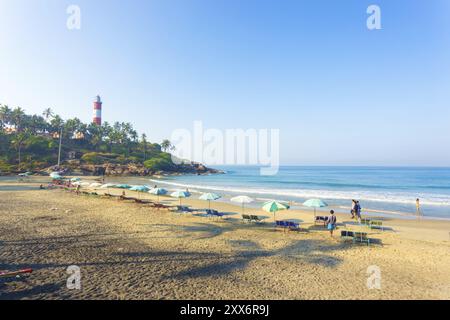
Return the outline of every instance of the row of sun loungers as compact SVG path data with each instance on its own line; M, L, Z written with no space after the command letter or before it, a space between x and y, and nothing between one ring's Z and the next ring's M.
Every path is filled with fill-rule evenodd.
M276 221L276 228L280 228L284 230L285 231L299 231L301 230L300 225L301 224L290 221Z
M371 239L368 238L368 234L364 232L343 231L342 231L341 232L341 239L346 240L351 240L354 244L357 243L366 243L368 247L370 245Z
M366 226L371 229L380 229L381 231L385 231L384 230L383 222L379 220L365 219L361 219L361 224Z
M263 221L262 219L255 215L247 215L243 214L242 217L242 221L245 222L249 222L262 223Z

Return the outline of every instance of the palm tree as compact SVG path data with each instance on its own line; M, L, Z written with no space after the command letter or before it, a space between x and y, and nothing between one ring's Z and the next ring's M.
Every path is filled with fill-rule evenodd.
M147 136L144 132L141 137L141 139L143 147L144 161L146 161L146 157L147 141Z
M42 114L48 122L48 120L51 116L52 118L54 114L51 108L46 108L43 112Z
M2 128L8 124L10 123L11 119L12 110L6 105L2 105L0 108L0 123L1 127L0 128Z
M19 107L16 107L16 108L12 110L11 119L12 122L15 127L16 131L19 132L21 131L21 127L23 120L25 116L25 113L23 109Z
M165 152L171 148L172 146L171 142L167 139L166 139L162 141L161 146L162 150L166 151Z
M21 163L21 151L25 141L27 139L27 135L24 133L18 133L15 137L11 142L12 146L18 151L18 167L20 171Z

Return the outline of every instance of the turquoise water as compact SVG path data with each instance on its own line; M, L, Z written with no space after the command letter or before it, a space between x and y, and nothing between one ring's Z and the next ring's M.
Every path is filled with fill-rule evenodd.
M281 167L279 173L274 176L260 176L258 167L240 166L231 167L219 167L228 173L224 175L196 176L185 176L166 178L156 182L170 188L188 188L192 191L198 191L213 190L226 196L245 194L250 195L262 201L269 199L292 201L300 203L310 198L322 198L337 210L347 212L352 198L360 201L364 210L376 214L401 215L415 215L415 198L420 198L424 216L429 217L450 218L450 168L412 168L384 167L309 167L291 166Z

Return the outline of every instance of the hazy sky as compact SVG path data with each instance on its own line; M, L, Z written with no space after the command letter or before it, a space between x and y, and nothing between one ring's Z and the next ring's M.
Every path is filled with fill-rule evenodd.
M30 113L40 113L48 106L64 117L78 117L84 121L91 121L93 96L100 94L104 101L103 121L131 121L140 132L145 131L152 141L160 141L177 128L192 129L193 121L202 120L205 128L281 128L281 159L283 164L382 165L450 165L450 0L413 1L407 0L372 1L356 0L327 1L205 0L114 1L110 0L0 0L0 102L12 107L20 106ZM366 26L367 6L379 4L382 15L382 30L369 31ZM66 8L74 3L81 8L81 30L68 30Z

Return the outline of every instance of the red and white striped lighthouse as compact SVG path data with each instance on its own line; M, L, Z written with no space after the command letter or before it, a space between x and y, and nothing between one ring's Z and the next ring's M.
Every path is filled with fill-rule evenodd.
M101 99L99 95L97 95L93 106L94 107L93 114L93 123L100 126L102 123L102 103Z

